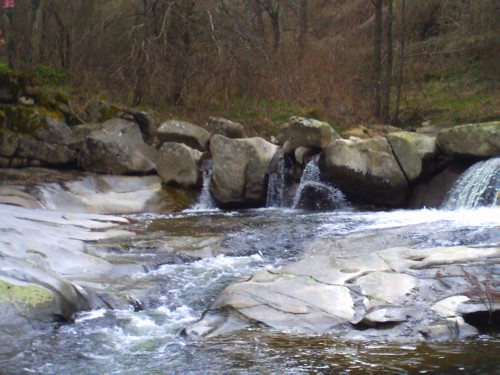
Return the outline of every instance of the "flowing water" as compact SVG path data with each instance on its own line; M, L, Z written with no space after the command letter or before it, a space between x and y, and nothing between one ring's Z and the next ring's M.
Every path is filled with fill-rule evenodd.
M482 206L487 206L496 205L498 200L498 193L500 190L500 157L492 158L486 161L478 162L468 169L459 179L448 194L442 207L449 210L460 208L474 208Z
M216 204L211 195L209 190L211 177L212 173L212 163L210 159L204 160L202 165L203 179L202 187L200 195L196 203L191 209L195 211L206 210L211 210L217 208Z
M193 340L181 335L184 328L199 319L222 289L233 282L247 278L259 269L277 267L300 258L315 238L340 238L348 240L349 236L367 232L376 233L381 246L390 247L404 242L414 247L423 247L487 244L491 246L500 242L500 222L499 207L493 206L456 210L404 210L385 212L332 211L311 213L300 210L273 208L240 211L196 210L167 214L148 213L124 216L132 221L122 228L135 232L136 236L110 239L88 244L86 250L116 264L129 263L143 265L138 271L124 276L110 287L109 293L124 292L138 303L129 308L99 309L78 314L74 323L60 325L53 330L15 338L0 345L0 374L33 373L54 374L77 373L121 373L126 374L149 373L360 373L428 373L451 374L462 373L493 374L499 369L498 351L500 338L496 330L483 331L480 337L469 341L424 343L418 342L346 341L331 335L301 335L254 328L209 339Z
M182 329L198 319L211 302L226 285L249 276L258 269L276 267L299 258L312 238L334 238L364 231L379 231L388 247L402 232L416 246L448 246L460 244L493 243L499 239L500 216L496 208L482 208L463 212L428 210L415 211L306 213L298 210L266 209L226 212L218 211L188 212L165 215L152 214L132 215L135 223L126 227L140 233L136 237L103 241L93 245L91 250L109 261L117 263L129 262L145 264L147 271L129 275L119 282L116 289L125 289L141 301L143 309L97 310L79 314L74 324L65 324L52 331L29 337L19 337L0 348L0 367L3 373L208 373L267 372L300 373L328 371L366 373L418 371L430 373L450 373L463 372L492 373L498 364L497 353L499 338L496 334L483 334L478 341L426 344L417 343L395 344L380 342L347 342L328 335L303 336L253 329L206 340L194 341L181 336ZM167 248L197 254L181 259L161 256ZM213 257L203 257L199 249L207 247L221 251Z

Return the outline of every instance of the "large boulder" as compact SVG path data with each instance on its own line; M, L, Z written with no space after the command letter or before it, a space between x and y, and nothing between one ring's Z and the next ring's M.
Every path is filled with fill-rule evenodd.
M42 108L11 106L6 109L4 121L0 129L0 156L8 159L8 165L12 167L24 167L30 165L57 165L73 163L78 155L70 146L72 142L72 132L58 112L52 112Z
M474 159L494 157L500 155L500 120L493 122L462 125L443 130L437 135L437 143L439 148L444 152L454 157Z
M169 120L160 125L157 131L157 136L160 142L170 142L183 143L192 148L202 151L207 150L211 134L203 128L185 121Z
M139 128L135 123L120 119L112 119L102 124L96 129L90 132L84 141L78 157L78 163L84 170L98 173L115 174L127 174L148 173L155 169L156 150L144 142Z
M355 139L351 140L334 140L330 146L326 148L320 161L320 165L324 178L332 181L333 185L338 187L352 203L367 203L392 207L402 206L405 202L409 191L408 183L392 152L391 148L387 140L381 136L366 140Z
M213 157L213 165L210 190L216 202L223 206L256 206L265 204L267 188L266 184L268 167L279 147L260 138L232 139L219 135L214 135L209 146Z
M331 126L327 123L312 119L297 117L292 117L289 122L283 125L281 129L281 134L278 136L280 144L283 144L283 149L286 154L290 153L299 147L313 147L323 149L327 147L334 138L340 138Z
M429 172L436 169L435 162L439 154L435 138L422 134L404 131L388 134L387 139L405 175L410 182L414 182Z
M213 135L217 134L222 135L229 138L244 138L247 136L242 124L223 118L219 117L210 117L207 125L208 129Z
M84 291L63 277L42 267L38 266L32 262L14 258L4 258L0 263L0 308L2 312L0 320L0 330L21 334L32 329L31 324L40 325L62 321L71 321L76 312L91 308Z
M175 184L186 188L201 187L202 181L200 162L202 155L200 151L191 148L182 143L165 142L158 151L156 160L157 172L164 182L168 184Z

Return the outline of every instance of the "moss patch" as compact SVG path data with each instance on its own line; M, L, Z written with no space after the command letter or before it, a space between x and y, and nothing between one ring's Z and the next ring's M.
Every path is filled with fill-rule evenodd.
M53 301L55 298L54 294L49 290L43 287L35 285L20 285L12 284L4 280L0 280L0 300L8 302L19 308L26 306L33 307Z

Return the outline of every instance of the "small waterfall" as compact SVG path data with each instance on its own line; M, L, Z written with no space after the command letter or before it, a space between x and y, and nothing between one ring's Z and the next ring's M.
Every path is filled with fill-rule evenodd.
M211 195L209 190L211 177L212 173L212 161L208 159L205 159L202 164L203 180L201 193L193 207L191 207L191 210L212 210L217 208L217 206Z
M338 189L325 183L320 180L320 170L318 164L319 158L319 154L311 159L307 164L302 175L299 186L293 200L292 208L297 209L305 208L319 210L344 208L348 207L348 203L343 193Z
M442 209L451 210L462 208L475 208L483 206L495 206L498 201L498 193L500 190L500 156L486 161L478 162L465 171L455 183L452 188L448 193L441 207Z
M285 190L285 158L282 156L279 160L278 165L275 172L271 173L269 177L268 186L267 196L266 207L282 207L283 203L283 198Z

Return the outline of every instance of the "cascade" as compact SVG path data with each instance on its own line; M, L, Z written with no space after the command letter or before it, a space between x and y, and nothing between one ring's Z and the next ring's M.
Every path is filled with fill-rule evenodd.
M500 157L496 157L488 160L476 163L466 170L455 183L452 188L448 193L441 207L442 209L449 210L464 208L475 208L483 206L495 206L498 201L498 193L500 190Z
M268 184L267 198L266 203L266 207L282 207L283 203L283 198L285 190L285 158L281 157L278 163L276 170L270 174Z
M296 209L305 208L322 210L320 209L336 209L348 207L348 203L345 198L344 194L338 189L320 180L320 170L318 164L319 158L319 154L311 159L307 164L304 170L296 193L293 200L292 208Z
M212 210L217 208L217 206L211 195L209 190L211 177L212 173L212 160L207 159L202 162L203 181L202 185L202 189L197 201L191 209L192 210Z

